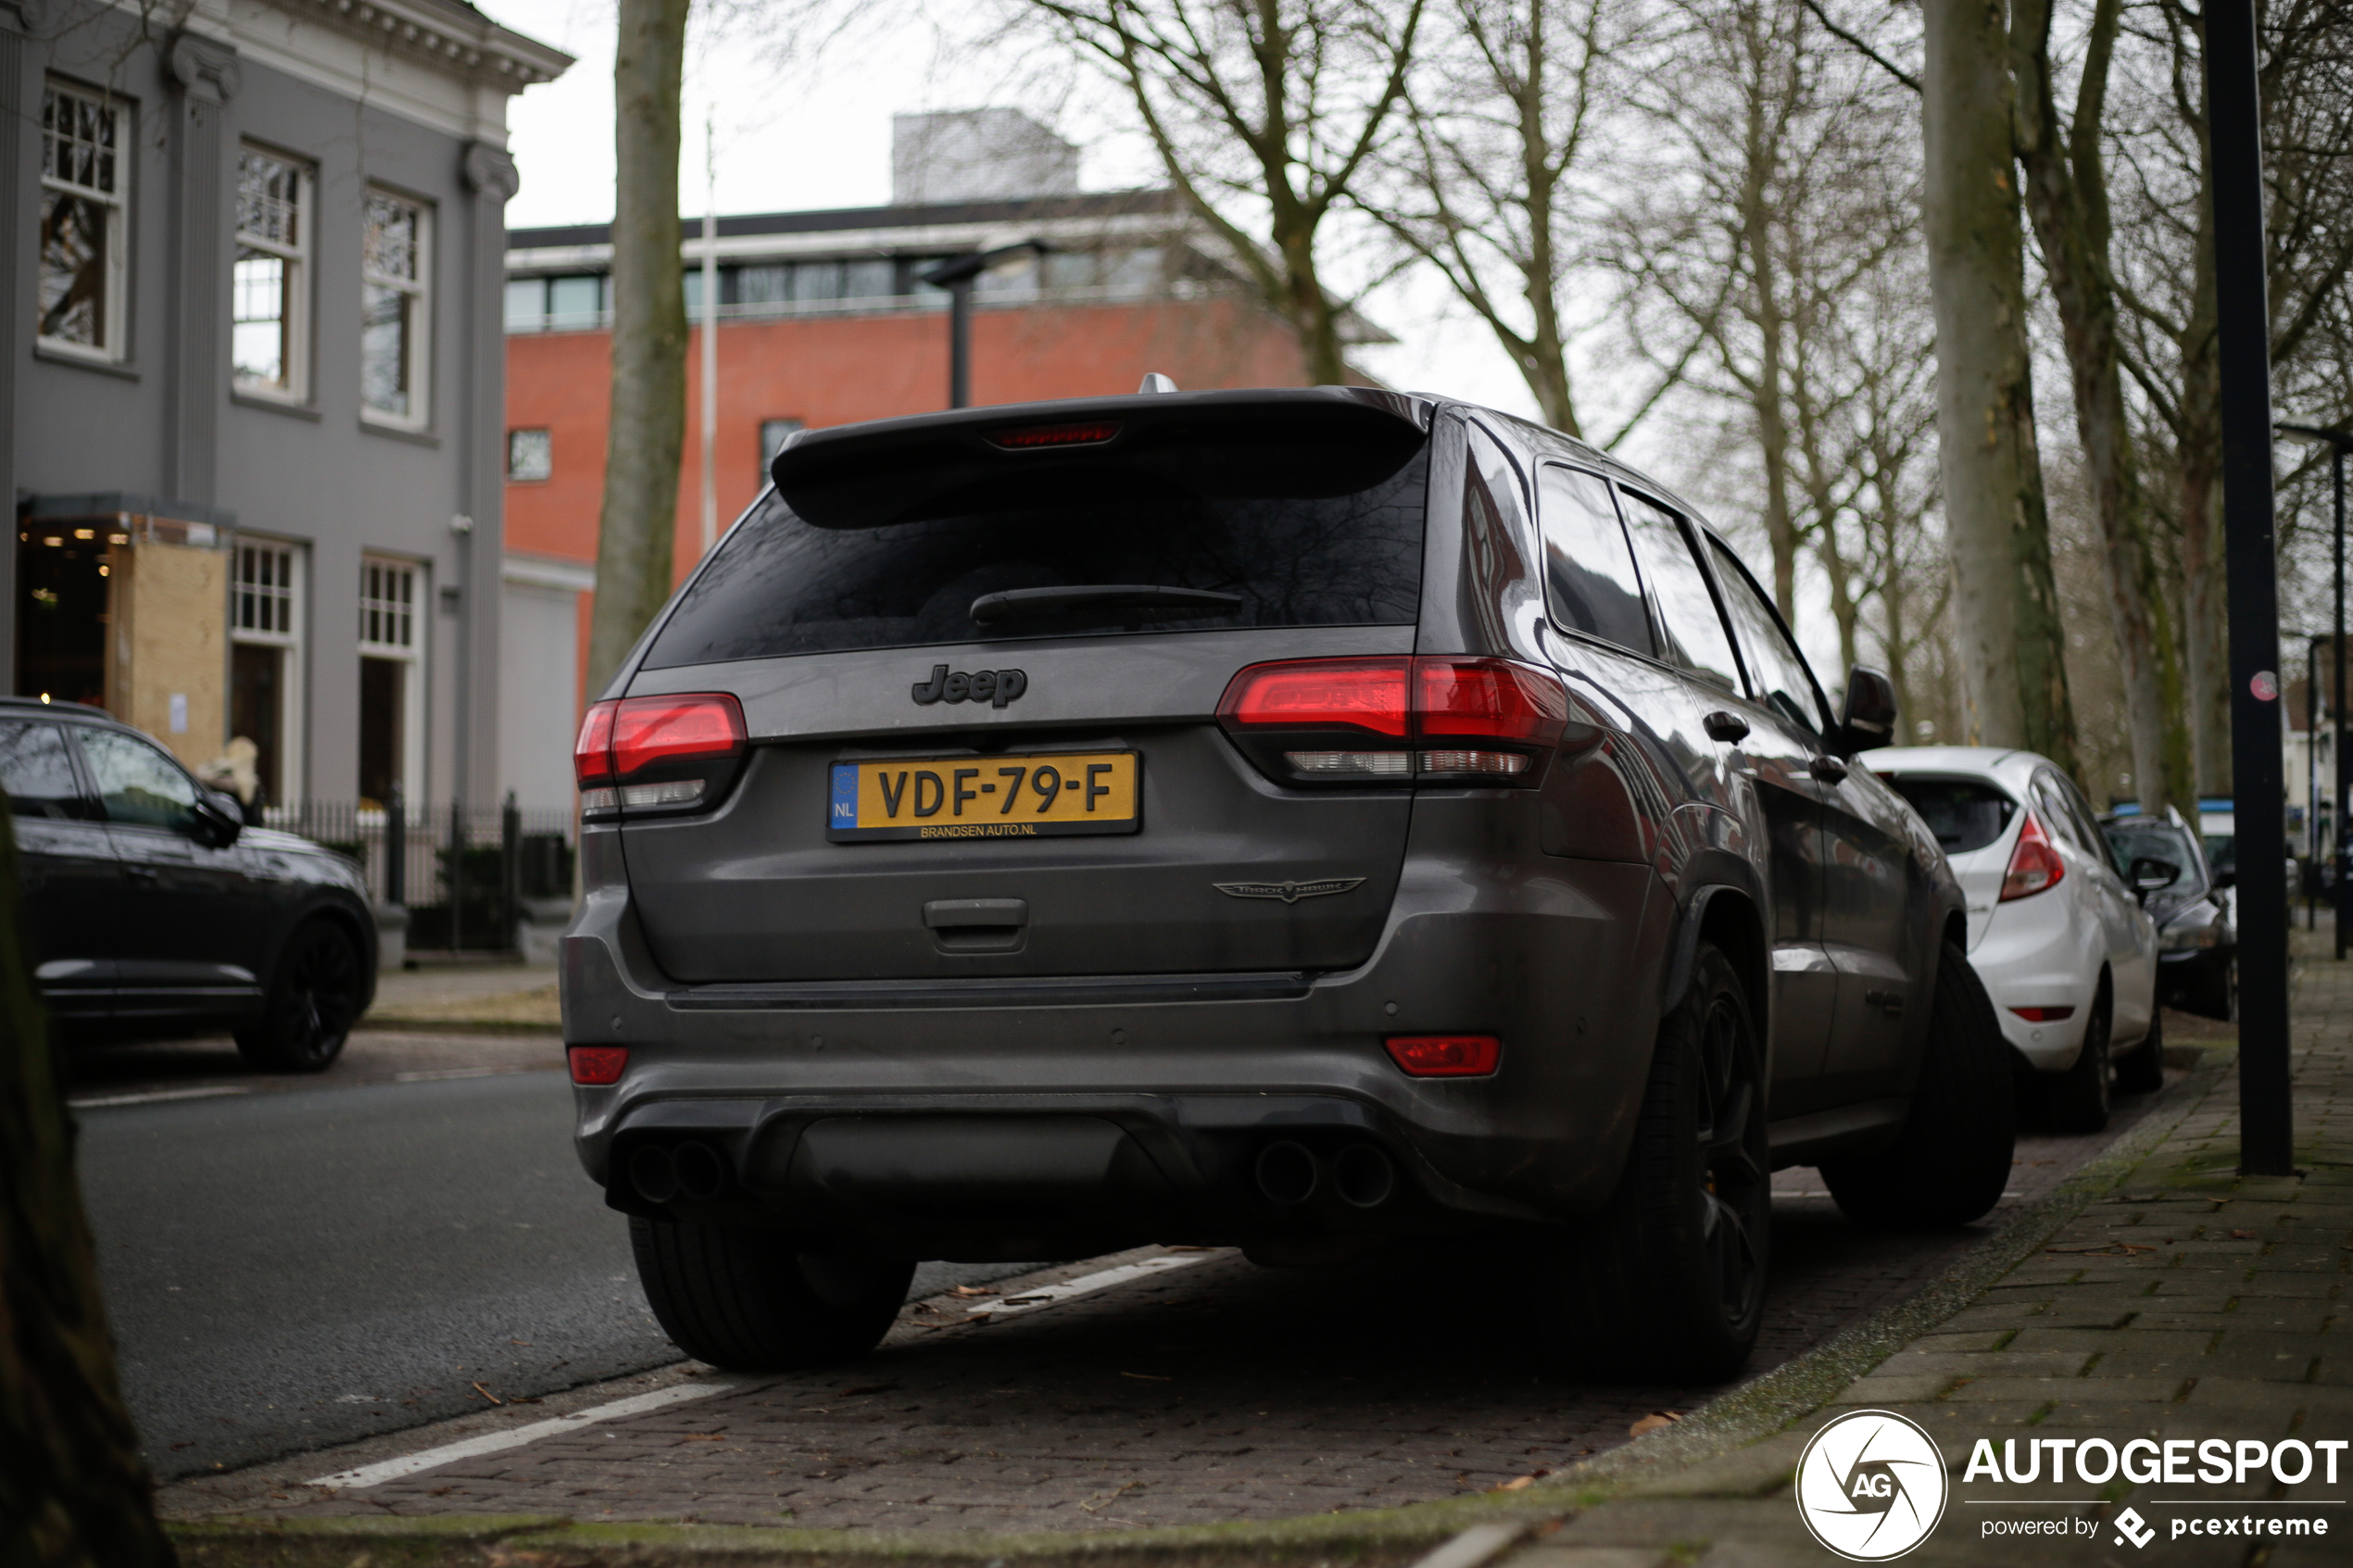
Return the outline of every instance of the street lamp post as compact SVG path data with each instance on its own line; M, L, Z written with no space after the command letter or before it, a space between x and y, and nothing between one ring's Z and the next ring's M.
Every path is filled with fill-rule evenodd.
M2325 442L2332 446L2334 494L2334 651L2330 709L2334 718L2333 774L2334 892L2334 953L2343 960L2353 935L2353 860L2348 858L2346 843L2348 822L2347 797L2348 779L2353 779L2347 754L2347 725L2345 696L2347 456L2353 444L2353 432L2283 422L2276 427L2281 433L2302 439Z
M2214 222L2219 409L2221 437L2228 594L2234 832L2239 884L2241 1171L2247 1174L2289 1175L2295 1171L2286 947L2289 937L2278 666L2279 642L2263 172L2254 0L2207 0L2203 52Z
M1043 256L1054 248L1042 240L1033 239L985 251L950 258L919 274L917 280L950 292L950 408L959 408L970 406L970 333L973 294L979 275L1021 254Z

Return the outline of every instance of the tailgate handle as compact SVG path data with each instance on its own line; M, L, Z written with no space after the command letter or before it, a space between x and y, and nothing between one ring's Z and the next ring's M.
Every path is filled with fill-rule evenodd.
M936 899L924 905L924 922L942 951L952 953L1000 953L1016 951L1022 946L1028 916L1027 901L1016 898Z

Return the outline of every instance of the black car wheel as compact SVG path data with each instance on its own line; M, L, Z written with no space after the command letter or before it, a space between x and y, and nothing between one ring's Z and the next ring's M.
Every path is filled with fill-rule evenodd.
M1761 1321L1769 1246L1770 1201L1763 1058L1744 990L1730 960L1712 945L1701 945L1689 994L1662 1025L1628 1167L1607 1208L1563 1261L1565 1294L1571 1309L1570 1360L1612 1377L1709 1382L1731 1377L1747 1359Z
M2215 1018L2234 1024L2238 1022L2239 1008L2238 969L2234 950L2224 960L2212 985L2212 999L2207 1010Z
M2154 1009L2149 1032L2145 1041L2119 1062L2116 1069L2116 1088L2119 1093L2138 1094L2156 1092L2163 1086L2163 1007L2159 1005Z
M2044 1111L2055 1130L2070 1133L2095 1133L2106 1128L2111 1110L2111 1064L2112 1001L2105 980L2086 1022L2083 1044L2075 1063L2064 1073L2048 1077L2044 1084Z
M1868 1157L1823 1162L1820 1173L1842 1210L1858 1223L1940 1228L1971 1223L1997 1205L2011 1173L2017 1116L2009 1054L1989 997L1960 947L1947 941L1942 947L1925 1060L1904 1130L1894 1146Z
M308 1073L324 1070L338 1057L361 1010L365 990L359 953L348 935L332 921L313 919L297 928L282 954L261 1020L234 1035L239 1052L251 1066L266 1072Z
M691 1357L734 1372L768 1373L834 1364L863 1355L880 1342L903 1302L915 1268L912 1262L813 1257L794 1251L787 1241L758 1231L719 1227L664 1218L633 1217L631 1236L640 1281L658 1320L673 1343Z

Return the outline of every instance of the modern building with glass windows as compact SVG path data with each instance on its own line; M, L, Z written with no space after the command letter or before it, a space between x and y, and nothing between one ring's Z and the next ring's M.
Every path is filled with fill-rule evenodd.
M200 772L246 739L258 791L271 804L333 800L362 814L399 789L411 803L492 805L519 784L500 709L503 612L510 592L532 593L547 569L509 556L503 525L506 203L518 185L504 131L509 96L562 72L570 57L499 26L460 0L201 0L164 10L125 0L0 0L0 459L17 498L17 544L0 558L0 690L98 704L152 734ZM562 757L572 715L557 712L536 725Z

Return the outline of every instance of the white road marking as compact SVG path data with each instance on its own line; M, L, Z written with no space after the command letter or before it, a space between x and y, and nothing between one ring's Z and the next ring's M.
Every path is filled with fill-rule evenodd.
M69 1107L78 1110L210 1098L245 1095L250 1092L247 1087L237 1085L217 1085L146 1092L117 1096L71 1098L67 1102Z
M1024 1290L995 1302L969 1309L967 1317L997 1316L1026 1311L1162 1273L1200 1263L1217 1253L1185 1253L1152 1258L1060 1283Z
M429 1470L452 1461L526 1445L540 1438L709 1396L736 1391L752 1384L749 1379L714 1378L679 1385L556 1417L480 1436L311 1480L307 1485L341 1489L364 1488Z

